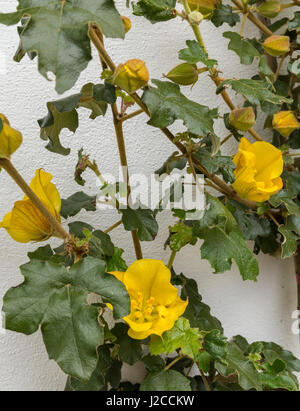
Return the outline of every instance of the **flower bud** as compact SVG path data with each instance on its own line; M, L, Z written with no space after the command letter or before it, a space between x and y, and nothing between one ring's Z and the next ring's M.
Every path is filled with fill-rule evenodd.
M203 14L206 18L206 16L212 13L216 6L218 0L188 0L188 2L189 6L192 11L196 10Z
M256 8L256 11L261 15L267 18L273 18L277 16L280 13L281 9L281 5L279 1L275 0L271 0L269 1L265 1L267 2L261 4L260 6Z
M290 40L288 36L286 36L272 35L265 40L263 44L264 49L268 52L267 53L275 57L280 56L290 51Z
M292 111L281 111L273 115L273 128L277 131L283 136L285 137L289 137L291 133L300 127L300 125L293 113Z
M188 15L188 18L191 24L198 25L200 24L204 17L201 13L195 10Z
M197 66L194 64L185 63L181 63L175 67L171 70L169 72L165 77L177 84L182 85L193 85L198 79L198 75Z
M238 130L245 131L249 130L255 123L256 122L255 118L255 114L253 108L249 106L249 107L242 108L238 109L234 109L230 114L229 117L229 123Z
M2 114L0 114L0 158L5 158L9 159L11 155L18 149L22 142L22 134L18 131L12 128L7 118Z
M133 93L134 92L147 84L149 80L149 73L147 69L144 61L137 59L130 59L125 64L121 64L117 67L113 76L112 83L118 86L129 93Z
M121 17L122 19L123 24L125 31L126 34L131 28L131 21L128 17L124 16Z

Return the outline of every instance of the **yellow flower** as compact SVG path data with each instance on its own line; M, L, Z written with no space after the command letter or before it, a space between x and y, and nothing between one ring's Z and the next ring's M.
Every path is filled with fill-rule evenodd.
M2 114L0 114L0 120L1 118L0 125L0 158L5 158L9 159L11 155L18 149L22 142L22 134L18 131L9 126L10 124L6 117Z
M265 40L263 44L263 47L267 52L269 54L276 57L280 56L290 51L290 40L288 36L286 36L272 35Z
M123 319L131 326L127 334L134 339L144 339L153 334L160 335L173 327L175 322L185 311L188 301L183 301L178 295L178 290L170 283L171 277L171 272L161 261L152 259L143 259L135 261L125 272L110 272L117 278L123 282L130 296L131 304L131 313ZM111 308L111 305L107 305Z
M11 237L16 241L22 243L26 243L32 241L44 241L53 235L53 231L48 221L26 195L23 200L16 202L11 212L7 213L0 225L0 228L5 228ZM52 215L60 222L60 217L61 201L60 196L54 184L51 183L52 175L40 169L39 169L30 184L32 190L47 208Z
M124 28L125 29L125 33L127 33L131 28L131 21L128 17L124 16L121 16Z
M268 200L270 196L277 193L282 188L283 184L280 176L283 171L283 165L282 152L271 144L266 142L260 141L251 144L244 136L241 140L238 153L234 156L233 161L236 166L234 173L235 175L235 181L232 186L241 197L252 201L261 202Z
M149 79L149 73L146 66L144 61L137 59L130 59L125 64L121 64L117 67L112 80L113 84L118 85L122 89L128 92L128 93L132 93L144 86L148 83Z
M281 111L273 115L273 128L278 131L281 135L285 137L289 137L290 134L298 128L300 127L300 125L293 113L292 111Z

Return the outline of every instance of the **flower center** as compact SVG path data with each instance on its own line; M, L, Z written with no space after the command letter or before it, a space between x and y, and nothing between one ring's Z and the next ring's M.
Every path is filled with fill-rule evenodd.
M157 318L164 318L167 314L167 308L164 306L155 304L155 299L152 295L147 300L140 291L134 296L136 297L131 297L131 312L133 316L135 321L142 322L151 322Z

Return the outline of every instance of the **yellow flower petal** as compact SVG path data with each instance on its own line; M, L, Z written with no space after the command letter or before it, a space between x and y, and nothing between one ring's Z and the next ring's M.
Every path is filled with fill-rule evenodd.
M53 233L52 228L46 219L26 195L23 200L16 202L11 212L6 215L0 224L0 228L5 228L9 234L16 242L26 243L32 241L43 241L49 238ZM52 178L51 174L47 173L42 170L37 170L36 175L32 181L30 186L35 193L58 221L60 222L60 217L59 213L61 205L61 202L59 194L55 186L50 182Z
M22 134L18 131L11 127L10 127L9 123L7 119L4 115L0 114L0 117L2 121L2 129L0 133L0 158L7 158L9 159L11 155L12 154L18 149L22 142Z
M124 282L128 290L140 291L144 296L147 299L153 296L158 304L169 304L177 297L177 289L170 284L171 274L170 270L164 265L162 261L150 259L142 259L135 262L129 267L124 276Z
M130 318L130 316L128 316L124 317L124 319L128 324L132 330L136 332L140 332L150 330L151 326L152 328L152 323L150 322L141 322L135 321Z
M112 272L108 272L111 274L115 276L119 281L123 282L124 274L125 274L124 272L114 271Z
M275 194L281 189L283 184L280 176L283 170L283 163L282 152L271 144L261 141L251 144L246 138L242 138L239 147L238 153L234 156L233 161L237 168L234 170L235 180L232 185L236 192L242 197L252 201L261 202L268 200L271 195Z
M50 237L52 233L52 229L48 222L30 200L23 200L15 203L13 210L6 215L0 224L0 228L5 228L11 237L16 241L22 243L26 243L32 241L43 241Z
M41 169L38 169L35 176L31 182L30 187L32 190L39 198L57 220L60 221L61 198L57 189L54 184L50 183L53 177L50 173L48 173Z

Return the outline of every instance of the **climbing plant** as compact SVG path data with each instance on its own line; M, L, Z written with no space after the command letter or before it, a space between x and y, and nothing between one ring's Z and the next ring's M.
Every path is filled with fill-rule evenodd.
M53 155L69 156L71 150L60 142L60 132L66 128L80 140L78 111L88 109L91 121L111 111L124 179L113 184L106 180L91 145L86 153L82 148L74 162L74 177L80 188L68 198L62 199L52 180L51 170L38 169L28 185L12 158L14 151L22 149L22 135L4 115L0 114L0 166L24 192L25 197L17 201L0 225L18 243L43 242L20 268L24 282L8 290L3 299L6 329L30 335L40 329L49 358L54 360L67 376L66 391L154 391L238 391L299 390L296 372L300 372L300 361L290 352L273 342L258 341L250 343L240 335L228 339L220 322L202 300L196 281L189 277L189 262L185 273L175 272L174 260L184 246L193 245L197 256L208 261L215 273L223 273L236 264L243 281L256 281L260 271L256 255L262 253L295 259L296 279L299 311L300 257L300 125L300 42L300 1L246 0L138 0L128 5L128 16L121 16L112 0L18 0L17 11L10 13L0 13L0 24L16 25L20 39L14 58L18 63L26 56L36 60L39 73L48 79L48 73L54 73L57 94L68 93L66 97L45 103L45 117L38 120L41 138ZM192 186L205 200L205 207L183 208L174 205L176 195L181 198L186 194L183 184L178 192L173 183L154 208L133 201L126 151L135 150L125 143L123 124L146 113L148 126L156 130L158 136L173 143L174 149L155 174L160 181L179 171L193 178ZM151 21L154 32L157 24L167 25L170 19L191 27L184 49L178 50L178 61L170 61L170 72L163 73L163 79L154 79L138 54L140 38L136 39L137 58L116 64L105 41L105 37L117 37L120 50L131 27L130 13L140 17L135 24L143 24L143 18ZM252 78L225 78L218 61L209 56L201 29L204 20L215 30L221 29L228 45L228 58L236 53L242 65L254 65L257 71ZM143 242L155 241L158 230L157 215L164 209L165 199L170 200L174 223L164 235L170 254L169 261L143 258ZM186 97L188 87L210 80L216 87L210 107ZM136 262L125 261L122 248L112 242L109 233L118 227L127 231L136 255ZM99 57L99 82L86 84L79 90L76 85L79 76L92 59L92 47L97 50ZM146 376L137 385L121 379L121 370L124 363L132 365L138 362L144 365ZM115 223L110 227L99 226L100 202L115 208ZM100 189L91 196L82 191L87 173L93 173L99 181ZM67 222L83 209L98 216L93 226L83 221ZM257 26L257 38L247 38L244 34L246 25ZM235 156L224 155L223 148L237 142L239 146ZM263 131L258 133L257 115L264 119ZM174 120L180 120L180 133L173 132ZM217 98L226 103L225 113L218 108ZM46 242L52 236L58 242L53 248ZM215 133L215 122L223 124L222 132ZM159 138L154 143L160 150Z

